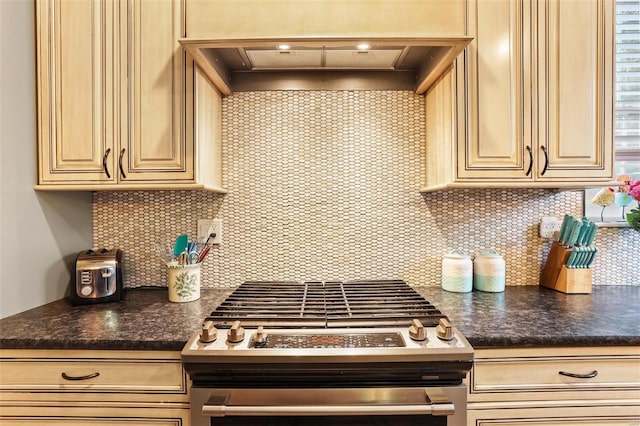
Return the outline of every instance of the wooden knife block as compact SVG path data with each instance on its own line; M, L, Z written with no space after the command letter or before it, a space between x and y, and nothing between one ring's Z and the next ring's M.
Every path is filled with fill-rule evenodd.
M562 247L558 242L554 241L542 273L539 285L565 293L591 293L592 289L592 270L589 268L566 268L566 262L573 250Z

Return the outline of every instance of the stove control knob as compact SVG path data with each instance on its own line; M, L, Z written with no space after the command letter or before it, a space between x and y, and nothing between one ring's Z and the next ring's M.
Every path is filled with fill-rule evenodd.
M199 335L199 340L204 343L209 343L215 341L217 338L217 330L214 325L213 321L208 320L203 323L202 328Z
M232 325L227 334L227 340L231 343L238 343L244 340L245 332L244 328L240 326L240 321L235 321Z
M253 340L256 344L261 345L265 344L267 341L267 333L263 331L263 326L259 326L255 334L254 335Z
M449 321L445 318L440 318L439 324L436 328L436 336L442 340L448 341L451 340L455 337L454 331Z
M425 328L419 319L414 319L409 329L409 335L412 340L419 341L423 341L427 339L427 334Z

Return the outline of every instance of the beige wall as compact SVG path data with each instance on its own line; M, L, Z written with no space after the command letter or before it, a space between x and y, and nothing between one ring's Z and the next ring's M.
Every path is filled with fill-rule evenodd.
M424 98L413 93L380 91L304 92L240 92L223 100L223 165L226 195L183 191L96 193L94 200L94 237L97 245L125 249L125 286L166 285L166 273L153 248L155 242L173 239L181 232L195 233L198 218L223 218L223 244L212 251L203 268L203 284L208 287L233 287L246 280L404 279L415 285L439 285L441 256L455 247L474 254L486 246L496 248L507 260L507 285L536 285L550 242L537 237L537 225L542 215L582 214L582 191L555 192L546 190L452 190L422 195L418 192L424 171L425 123ZM600 252L594 266L595 284L640 284L640 263L634 260L640 243L640 233L630 229L603 229L596 240Z
M73 261L77 252L91 245L91 198L89 193L36 193L33 189L36 179L35 52L34 0L0 0L0 318L5 317L60 298L66 293L69 283L69 266Z

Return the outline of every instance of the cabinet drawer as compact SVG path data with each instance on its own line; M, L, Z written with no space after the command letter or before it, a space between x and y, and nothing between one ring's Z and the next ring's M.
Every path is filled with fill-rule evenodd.
M182 367L180 362L138 362L130 360L46 360L30 361L17 360L13 361L3 361L0 365L0 390L56 391L65 390L72 391L77 390L97 392L182 392L184 388L184 383L182 379Z
M77 393L83 395L81 399L120 400L155 399L163 401L182 401L187 399L187 382L178 353L98 351L31 351L27 353L19 353L13 352L0 352L0 393L10 393L20 399L19 394L30 393L32 398L50 399L65 393Z
M578 397L593 397L593 391L636 391L640 389L640 353L636 347L618 348L620 352L615 354L602 352L594 349L575 349L567 348L560 350L537 349L521 350L487 350L478 352L470 378L470 394L509 394L511 399L518 398L513 394L522 393L551 392L577 392ZM572 377L566 374L582 375L582 377Z
M189 422L189 412L188 408L159 407L150 405L133 407L105 406L82 406L60 403L55 405L51 404L45 405L0 406L0 426L32 426L47 425L62 426L66 425L83 426L187 426Z

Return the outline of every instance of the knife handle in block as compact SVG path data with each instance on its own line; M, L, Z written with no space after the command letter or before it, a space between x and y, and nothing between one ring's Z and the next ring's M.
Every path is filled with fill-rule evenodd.
M595 239L599 226L595 223L591 222L590 224L589 233L587 236L585 244L587 246L591 246L593 243Z
M575 218L572 221L571 231L569 236L566 241L566 246L571 247L575 245L578 238L578 236L583 225L581 221L579 219Z
M573 268L579 254L579 250L576 248L574 248L571 252L565 264L568 268Z
M565 244L564 243L567 238L567 234L569 231L569 225L571 220L571 216L567 214L565 214L559 233L556 241L558 241L562 244Z

